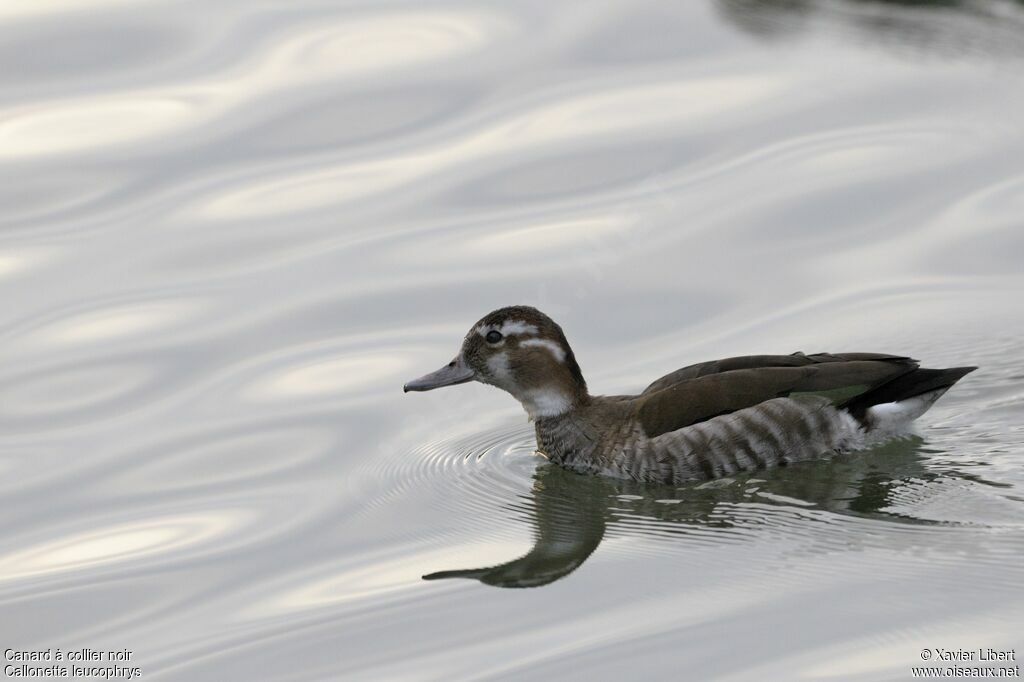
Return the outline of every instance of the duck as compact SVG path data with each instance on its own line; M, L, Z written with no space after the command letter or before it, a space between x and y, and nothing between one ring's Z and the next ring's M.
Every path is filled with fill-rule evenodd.
M738 356L689 365L661 377L636 395L592 395L561 326L535 307L516 305L491 311L469 329L455 358L438 370L404 384L404 392L420 392L475 381L502 389L518 400L534 424L537 452L556 464L574 471L650 483L673 484L712 480L761 469L826 458L865 448L907 432L911 423L927 411L954 384L977 367L929 369L907 356L865 352Z

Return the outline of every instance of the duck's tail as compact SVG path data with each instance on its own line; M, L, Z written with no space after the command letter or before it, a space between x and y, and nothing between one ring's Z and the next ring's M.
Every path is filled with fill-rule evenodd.
M840 406L848 412L869 432L898 432L925 413L943 394L965 375L973 371L978 367L960 367L944 369L917 368L852 399Z

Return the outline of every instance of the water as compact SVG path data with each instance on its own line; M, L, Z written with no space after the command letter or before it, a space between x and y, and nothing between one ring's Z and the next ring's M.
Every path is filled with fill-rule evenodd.
M38 2L7 0L0 9L0 354L0 648L129 649L146 679L908 679L923 647L1024 649L1024 370L1021 365L1024 324L1024 6L1014 2L870 2L502 3ZM478 384L403 396L401 384L450 360L468 326L489 310L512 303L536 304L564 326L593 391L629 392L686 363L737 354L864 350L913 354L931 366L980 365L921 420L920 436L858 456L684 488L643 487L568 474L538 461L524 413L508 396Z

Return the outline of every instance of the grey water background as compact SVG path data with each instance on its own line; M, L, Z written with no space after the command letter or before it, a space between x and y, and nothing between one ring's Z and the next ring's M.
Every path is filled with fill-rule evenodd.
M908 679L923 647L1024 647L1024 4L1006 1L920 2L413 2L4 0L0 23L0 648L130 648L146 679L230 680L383 679ZM492 308L513 303L536 304L563 324L594 392L629 392L684 364L733 354L863 350L912 354L930 366L980 365L921 420L919 436L855 456L696 486L646 488L567 474L537 461L527 418L508 396L477 384L403 397L401 383L450 360L469 325Z

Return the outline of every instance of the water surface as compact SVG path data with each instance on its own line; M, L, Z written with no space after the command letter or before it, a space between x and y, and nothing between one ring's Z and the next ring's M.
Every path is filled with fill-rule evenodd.
M462 3L6 1L0 11L0 426L0 648L131 648L147 679L908 679L923 647L1024 649L1024 345L1024 6L1016 2L749 2ZM537 459L527 418L508 396L478 384L403 396L401 383L450 360L468 326L491 309L517 302L539 306L563 325L594 392L627 393L686 363L738 354L861 350L910 354L933 366L980 365L921 420L919 436L851 457L679 488L645 487L566 473Z

